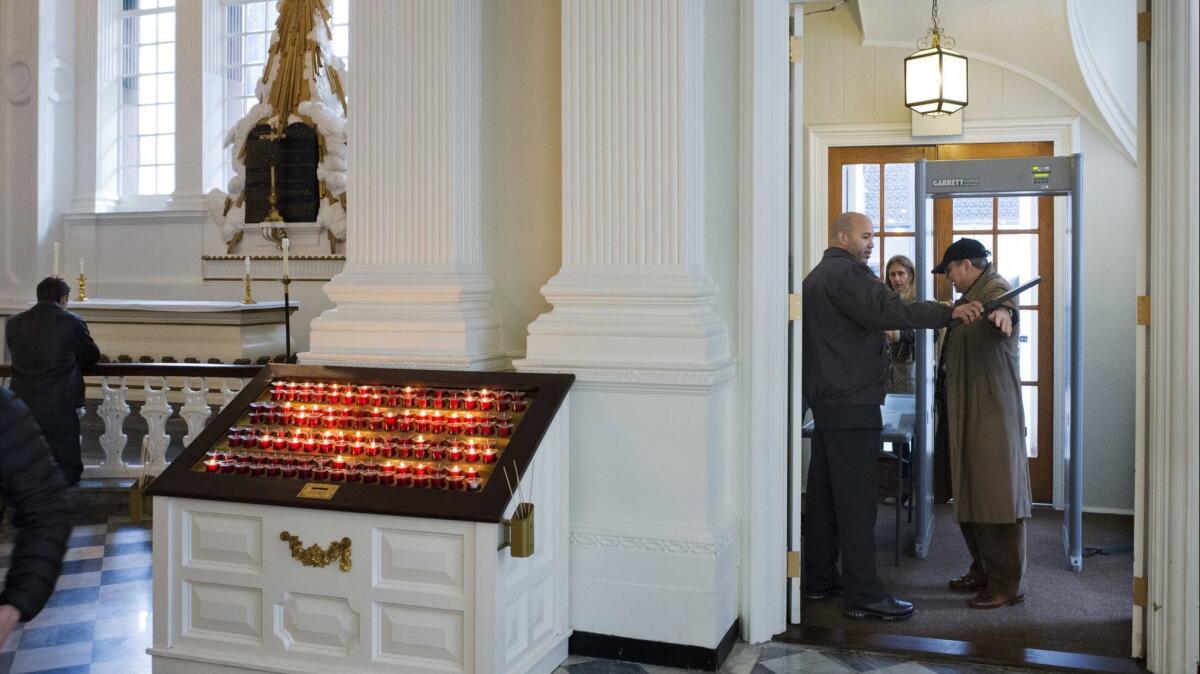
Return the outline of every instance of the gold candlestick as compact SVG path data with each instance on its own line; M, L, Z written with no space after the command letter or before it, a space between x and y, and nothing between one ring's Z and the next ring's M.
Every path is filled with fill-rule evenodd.
M84 302L82 301L87 301L86 288L87 277L81 273L78 277L78 292L77 301Z
M246 273L244 277L244 296L241 302L243 305L256 304L256 301L253 299L251 291L251 279L250 274Z

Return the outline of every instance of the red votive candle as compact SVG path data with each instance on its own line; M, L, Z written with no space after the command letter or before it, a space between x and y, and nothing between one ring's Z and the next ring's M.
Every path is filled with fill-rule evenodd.
M430 481L430 476L426 474L412 476L412 486L416 488L428 488Z
M388 461L380 465L379 470L383 473L393 473L396 471L396 467L394 463Z
M461 461L464 453L462 447L458 445L452 445L448 448L447 455L450 461Z
M362 477L362 472L355 470L345 470L345 478L347 482L360 482Z
M329 471L329 478L333 481L346 481L347 472L343 469L333 469Z
M324 454L332 453L334 449L334 441L328 434L320 439L319 443L319 451Z
M383 428L386 430L396 430L397 426L397 415L393 412L388 411L383 416Z
M236 462L234 465L234 472L238 474L249 474L250 470L250 464L247 462Z
M308 438L303 441L303 451L306 453L315 453L317 450L317 446L316 441L312 438Z
M346 465L346 460L343 456L339 455L332 459L331 464L332 468L337 469L344 469Z
M265 475L269 477L279 477L281 474L282 467L278 465L267 465L265 468Z
M282 450L286 448L287 444L287 439L280 435L273 437L271 443L271 447L276 450Z
M209 459L204 462L205 472L218 472L220 468L220 462L215 459Z
M242 438L240 433L230 433L227 437L227 442L229 447L232 448L240 447L242 444Z
M506 421L500 421L495 426L495 432L498 437L507 438L511 436L513 431L513 423Z
M280 476L286 478L293 478L297 476L298 470L297 466L293 465L285 465L280 467ZM311 477L311 468L308 473Z
M475 463L479 462L480 458L480 454L478 449L472 446L473 447L468 447L465 453L465 460L469 463Z
M405 475L411 473L411 468L408 464L404 462L400 462L394 466L394 470L397 475Z
M448 448L445 444L438 444L430 446L429 451L429 458L436 461L440 461L445 458Z
M265 449L271 446L272 442L272 437L268 434L264 434L257 437L257 446L261 449Z
M311 465L301 465L297 467L297 477L304 479L316 478L319 479L326 479L328 476L328 468L323 468L319 469ZM316 470L322 470L324 475L318 475Z
M463 409L469 410L473 410L478 409L479 405L479 399L473 395L469 394L463 397Z
M496 462L497 454L496 450L491 448L487 448L482 453L482 459L483 463L487 464L491 464Z
M262 477L265 473L265 466L260 463L254 463L249 465L249 475L256 477Z
M225 474L234 473L236 468L236 462L232 460L226 459L228 460L221 461L220 464L219 472Z
M387 485L394 485L396 481L396 475L393 473L378 473L377 479L380 484Z
M369 483L371 484L378 483L380 474L374 470L366 470L361 472L361 478L363 483Z

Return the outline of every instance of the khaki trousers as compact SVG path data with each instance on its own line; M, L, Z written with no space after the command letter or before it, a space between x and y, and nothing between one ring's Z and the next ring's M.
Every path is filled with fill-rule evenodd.
M1025 520L1018 520L1014 523L992 524L965 522L959 523L965 541L972 558L972 564L969 575L986 580L988 591L1009 596L1023 595L1026 565L1025 532Z

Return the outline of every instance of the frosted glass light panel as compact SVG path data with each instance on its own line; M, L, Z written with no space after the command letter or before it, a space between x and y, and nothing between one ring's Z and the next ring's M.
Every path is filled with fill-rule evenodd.
M919 114L935 116L957 112L968 104L967 89L967 58L952 50L938 46L917 51L905 59L905 105Z
M122 196L168 195L174 191L175 173L175 57L176 19L173 0L122 0L120 17L121 46L120 61L120 104L119 127L120 189Z

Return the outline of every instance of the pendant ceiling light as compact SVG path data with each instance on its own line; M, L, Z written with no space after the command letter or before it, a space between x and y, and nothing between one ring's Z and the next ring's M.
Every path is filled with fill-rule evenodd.
M937 0L932 0L932 26L917 44L919 49L905 59L905 103L908 108L923 115L935 116L954 113L968 105L967 74L967 58L953 50L954 40L945 34L939 21Z

